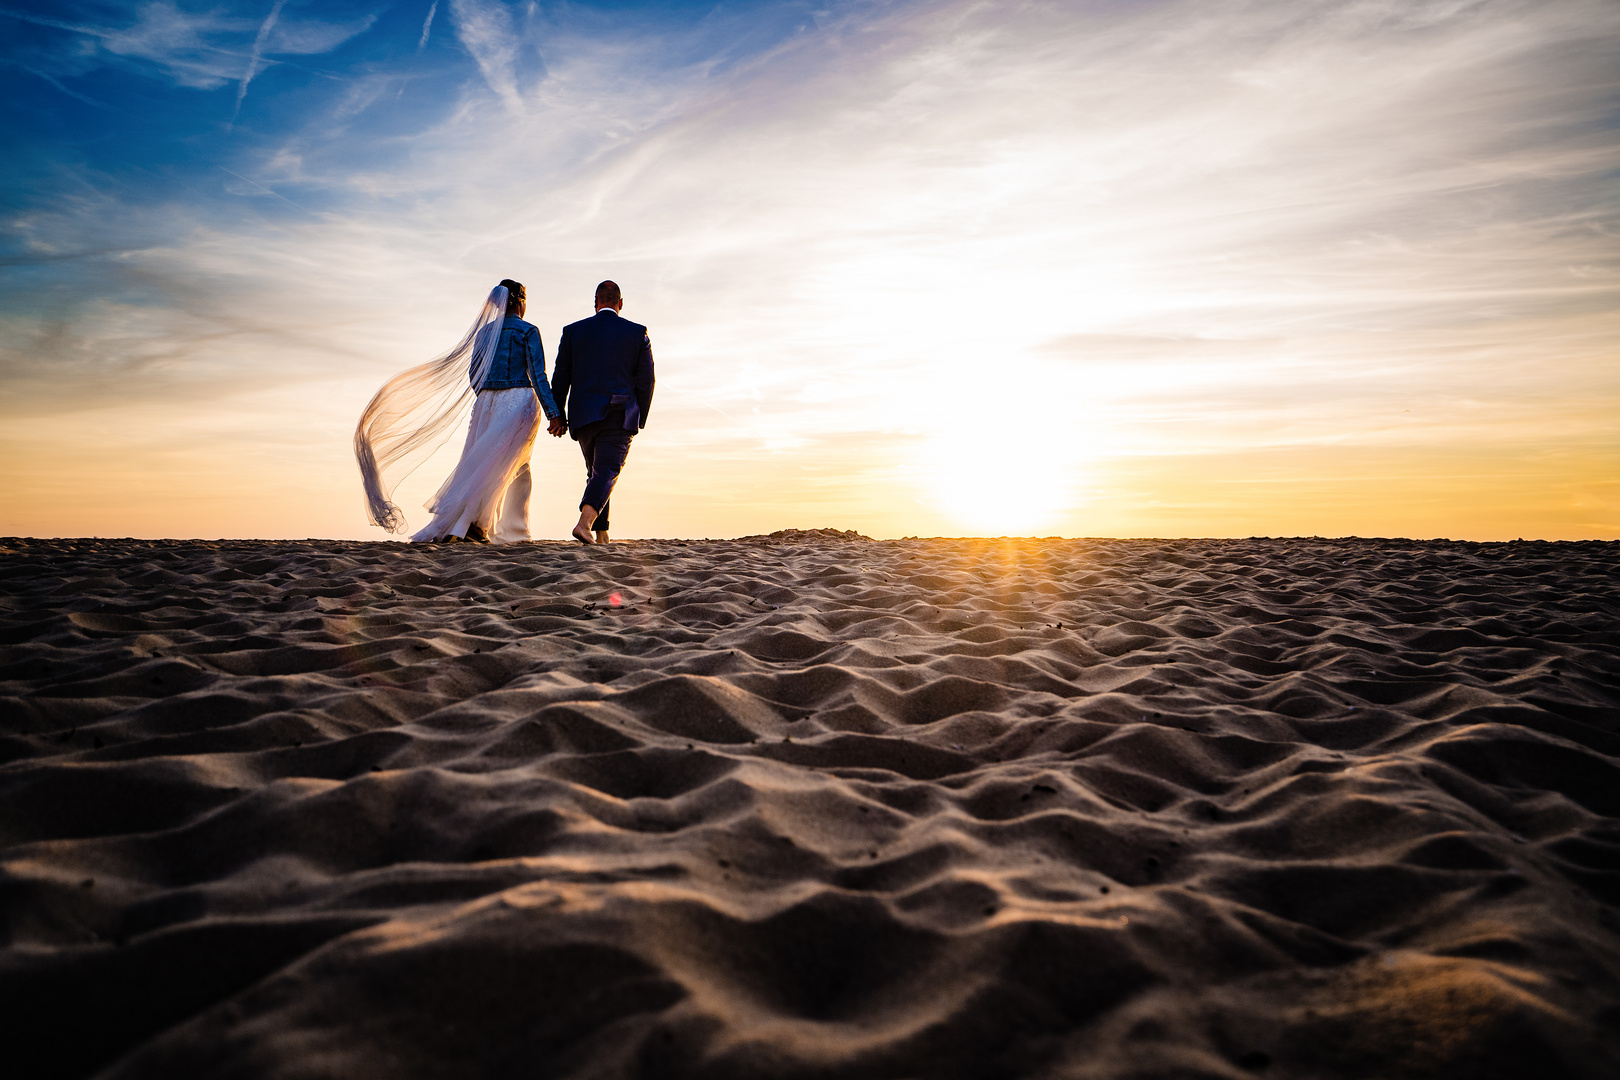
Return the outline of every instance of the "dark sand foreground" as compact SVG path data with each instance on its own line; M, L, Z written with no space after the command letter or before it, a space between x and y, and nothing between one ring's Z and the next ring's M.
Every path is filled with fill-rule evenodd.
M0 1016L9 1075L186 1078L554 1077L1614 1078L1620 1062L1620 544L1483 544L1371 540L872 542L823 533L727 542L427 547L339 542L0 541Z

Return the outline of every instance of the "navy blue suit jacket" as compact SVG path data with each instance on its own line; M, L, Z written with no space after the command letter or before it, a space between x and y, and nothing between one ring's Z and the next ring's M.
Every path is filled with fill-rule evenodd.
M612 408L615 395L625 399L627 422L633 413L640 413L633 429L645 428L654 390L654 364L646 327L623 318L611 309L602 309L591 317L564 327L557 351L551 388L558 407L565 409L570 430L577 431L581 426L603 419Z

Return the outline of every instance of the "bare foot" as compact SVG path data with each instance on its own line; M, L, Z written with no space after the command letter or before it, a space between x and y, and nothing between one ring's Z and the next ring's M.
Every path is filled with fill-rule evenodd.
M600 513L597 509L586 504L582 504L579 519L571 532L572 537L585 546L594 546L591 537L591 527Z
M594 535L595 537L595 544L600 545L607 545L610 543L609 534L606 530L597 530Z

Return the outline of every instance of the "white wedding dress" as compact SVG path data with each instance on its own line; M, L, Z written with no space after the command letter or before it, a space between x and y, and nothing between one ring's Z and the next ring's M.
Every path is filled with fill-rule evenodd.
M529 458L540 427L541 410L533 388L517 388L480 391L476 398L462 455L453 473L425 506L435 517L411 538L415 543L465 536L471 524L477 524L494 544L529 541L528 513L532 483Z
M406 530L406 517L391 497L394 486L441 447L472 407L466 442L459 463L439 491L425 504L435 517L410 538L418 543L462 536L476 523L495 544L529 541L528 510L532 484L529 461L541 418L539 402L533 387L476 391L487 378L505 317L508 289L498 285L489 295L465 337L444 356L396 375L378 391L363 413L356 430L354 444L371 522L397 534Z

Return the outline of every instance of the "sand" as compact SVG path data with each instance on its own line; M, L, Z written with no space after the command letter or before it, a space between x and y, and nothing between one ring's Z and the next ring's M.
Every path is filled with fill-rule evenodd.
M1620 1059L1620 544L1357 540L868 540L826 531L733 541L418 547L346 542L0 541L0 888L5 916L0 988L8 1060L33 1077L1469 1077L1615 1077Z

